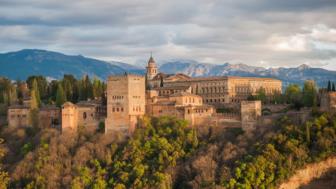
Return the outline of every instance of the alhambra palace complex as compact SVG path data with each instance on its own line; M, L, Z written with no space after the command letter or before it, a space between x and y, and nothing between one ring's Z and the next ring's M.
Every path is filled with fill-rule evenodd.
M241 127L244 129L250 129L254 127L261 115L262 108L260 101L249 101L247 100L250 95L255 95L261 87L265 90L266 96L270 97L275 93L281 93L283 83L279 80L270 78L238 77L225 76L217 77L199 77L193 78L183 74L165 74L159 72L153 57L150 58L148 62L146 76L130 74L126 74L114 76L110 76L107 81L107 106L103 105L99 100L93 100L81 102L74 104L70 102L66 102L61 109L53 106L46 106L41 108L39 112L39 119L47 127L53 127L58 128L63 132L72 132L77 130L79 126L91 128L97 128L100 122L105 122L105 133L121 132L131 134L143 116L173 116L182 119L187 120L191 127L206 126L223 126L227 125ZM11 106L8 110L8 127L29 126L29 106L26 104L18 106ZM217 113L219 109L229 107L236 110L236 113ZM320 102L327 107L331 98L326 96L324 102Z

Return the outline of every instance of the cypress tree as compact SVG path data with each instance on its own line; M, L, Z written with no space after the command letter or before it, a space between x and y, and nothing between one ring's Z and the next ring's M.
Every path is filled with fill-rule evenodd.
M328 92L332 90L331 83L329 79L327 89Z
M61 84L59 84L57 89L56 100L56 105L60 107L61 106L66 102L66 96L64 92L63 88Z
M335 83L332 83L332 90L330 91L336 91L335 87Z
M38 96L37 98L38 88L37 90L33 89L31 91L31 97L30 108L29 117L31 126L34 126L32 127L37 128L39 124L38 113L39 109L38 111L39 106L38 99L37 100Z
M316 102L317 95L315 82L312 80L308 80L306 81L305 81L302 93L303 93L303 102L306 107L312 107Z
M163 87L164 85L164 81L162 75L160 78L160 87Z
M35 97L31 96L31 98L35 98L37 105L37 107L40 107L41 104L41 100L38 86L36 79L34 79L33 82L32 87L32 91L34 91L34 93Z
M31 91L31 97L30 108L31 110L35 110L38 109L38 101L36 96L36 92L33 88Z

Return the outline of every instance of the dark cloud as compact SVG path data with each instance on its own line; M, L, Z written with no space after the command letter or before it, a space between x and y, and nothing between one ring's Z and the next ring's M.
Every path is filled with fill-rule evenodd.
M132 1L122 0L83 0L79 1L57 0L2 0L0 4L0 51L10 51L25 48L40 48L59 51L71 54L81 54L109 60L113 59L133 63L146 59L150 51L153 51L158 60L177 58L193 59L204 62L216 63L233 62L241 62L255 65L272 66L294 66L304 63L336 69L335 55L336 49L336 23L334 19L336 15L336 0L293 0L289 1L271 0L188 0L180 1L174 0L168 1L146 0Z

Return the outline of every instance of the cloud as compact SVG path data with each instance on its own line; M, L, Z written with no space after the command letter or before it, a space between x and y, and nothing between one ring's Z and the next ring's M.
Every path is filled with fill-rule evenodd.
M109 60L127 61L129 63L136 63L147 60L149 52L153 51L158 61L175 58L188 59L212 63L239 62L260 66L296 66L300 64L307 63L321 67L328 65L328 68L336 69L335 55L336 31L336 23L334 19L336 15L336 0L293 0L289 1L269 0L186 0L182 1L174 0L167 1L145 0L132 1L124 0L93 0L72 1L64 0L1 0L0 11L0 51L4 52L26 48L39 48L59 51L70 54L79 54Z

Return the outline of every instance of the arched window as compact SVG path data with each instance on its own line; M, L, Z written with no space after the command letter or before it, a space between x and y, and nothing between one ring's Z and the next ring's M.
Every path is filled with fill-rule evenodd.
M83 119L85 120L87 117L87 115L85 111L83 114Z

